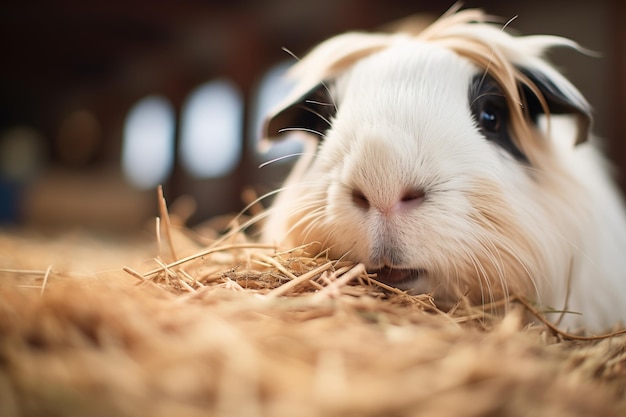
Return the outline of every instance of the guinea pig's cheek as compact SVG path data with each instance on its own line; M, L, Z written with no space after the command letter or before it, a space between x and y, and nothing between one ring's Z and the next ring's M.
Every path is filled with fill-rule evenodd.
M332 255L339 257L346 257L355 261L361 262L366 258L369 246L367 235L367 221L363 212L358 210L352 203L351 200L340 186L330 186L328 192L328 200L324 215L324 226L329 230L327 244L330 249Z

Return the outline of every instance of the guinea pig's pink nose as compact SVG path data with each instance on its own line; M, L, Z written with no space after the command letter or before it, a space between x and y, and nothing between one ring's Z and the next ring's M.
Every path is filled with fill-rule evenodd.
M358 189L352 189L352 201L355 206L363 210L368 210L373 206L382 213L386 215L401 211L409 210L418 206L425 200L425 192L420 189L416 189L408 190L402 193L399 198L388 202L372 202L365 193Z

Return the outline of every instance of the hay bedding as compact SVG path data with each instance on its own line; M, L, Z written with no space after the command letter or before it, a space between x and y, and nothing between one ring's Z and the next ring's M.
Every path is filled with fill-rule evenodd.
M504 318L460 303L443 313L428 296L411 296L376 283L357 265L306 256L298 248L280 253L249 241L242 232L221 237L170 225L168 215L164 212L164 241L157 244L112 242L104 243L72 234L56 241L14 234L0 236L0 319L0 416L303 416L626 416L626 335L590 340L570 340L540 324L525 325L528 305L517 304Z

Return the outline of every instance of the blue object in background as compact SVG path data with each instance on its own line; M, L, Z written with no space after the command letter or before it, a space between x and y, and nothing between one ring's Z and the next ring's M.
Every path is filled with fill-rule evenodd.
M19 223L20 217L20 211L22 188L16 181L9 180L5 178L0 178L0 224L2 225Z

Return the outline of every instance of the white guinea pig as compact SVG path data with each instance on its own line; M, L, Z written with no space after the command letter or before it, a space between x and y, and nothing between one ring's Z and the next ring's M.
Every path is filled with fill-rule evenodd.
M382 282L416 293L432 293L436 301L453 302L465 295L475 303L488 303L512 295L526 296L540 305L561 328L572 331L599 332L626 324L626 219L624 206L607 170L606 163L590 140L591 109L578 90L541 57L545 50L557 46L579 48L573 41L553 36L511 36L476 9L447 14L416 35L350 33L337 36L317 46L292 69L297 81L294 91L266 120L266 138L276 138L286 130L300 130L317 139L315 151L301 157L269 212L264 228L264 241L290 246L309 244L311 251L328 250L330 256L360 262Z

